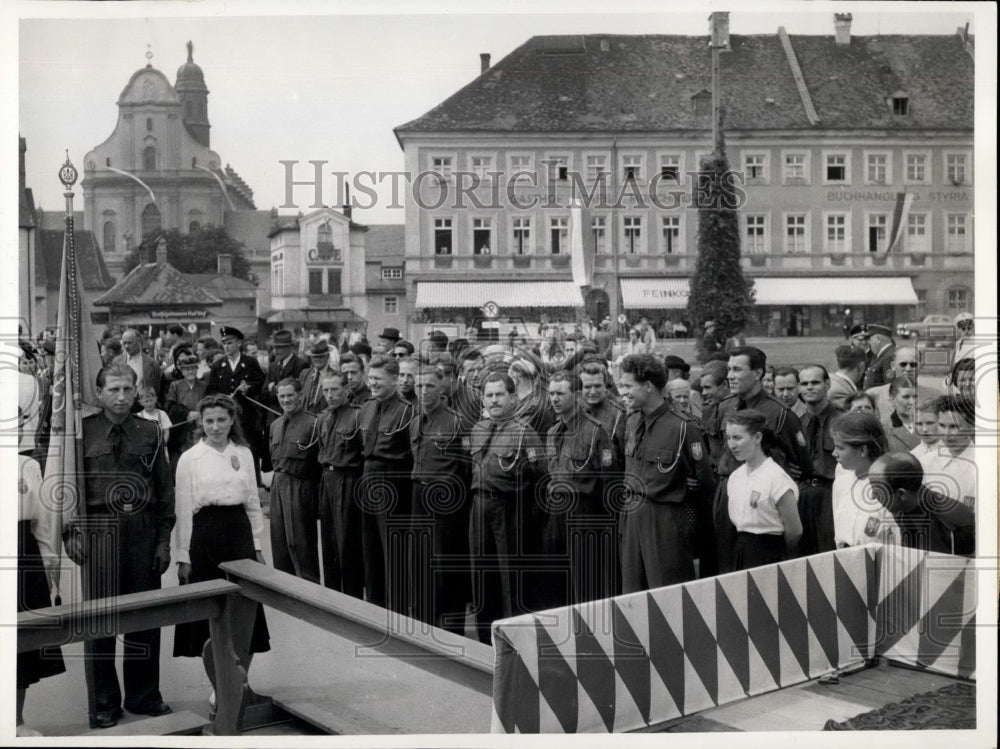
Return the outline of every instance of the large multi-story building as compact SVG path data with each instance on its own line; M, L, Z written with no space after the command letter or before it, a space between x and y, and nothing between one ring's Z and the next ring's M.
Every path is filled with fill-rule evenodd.
M696 258L698 216L692 198L699 159L712 150L711 50L706 36L590 36L534 37L491 68L485 55L481 75L428 113L395 129L409 173L417 176L406 202L407 291L421 322L476 317L490 301L504 314L535 320L600 320L604 315L683 319ZM731 36L720 58L724 136L731 167L744 175L740 213L743 268L755 281L758 318L751 333L814 334L838 330L848 308L855 320L896 322L932 311L953 314L973 307L973 54L968 35L851 37L849 16L837 16L830 36L789 36L782 27L773 35ZM592 277L574 284L570 255L575 241L593 268Z

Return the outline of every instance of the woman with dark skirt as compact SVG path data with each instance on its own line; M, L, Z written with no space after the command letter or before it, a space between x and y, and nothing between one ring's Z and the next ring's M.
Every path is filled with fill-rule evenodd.
M39 492L42 484L42 477L39 465L35 460L24 455L19 455L19 480L18 484L19 502L18 545L17 612L51 606L49 578L44 560L59 564L52 531L53 525L47 521L53 519L40 502ZM40 732L24 724L23 711L27 689L41 679L66 672L60 647L49 647L39 650L17 653L16 684L16 735L20 737L41 736ZM40 548L46 549L44 558Z
M265 564L262 553L263 515L260 506L252 453L240 431L235 400L225 395L211 395L202 399L197 407L201 420L198 434L202 438L179 457L175 485L178 574L180 585L223 578L219 563L248 558ZM210 632L207 620L176 625L173 656L201 657ZM248 669L252 653L269 651L269 636L262 606L258 605L246 665ZM214 675L210 669L208 675L214 686ZM214 692L209 701L214 709Z

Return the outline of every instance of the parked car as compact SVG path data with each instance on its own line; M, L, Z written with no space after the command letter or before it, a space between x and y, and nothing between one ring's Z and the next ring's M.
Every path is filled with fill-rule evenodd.
M957 338L957 328L950 316L938 314L926 315L923 320L898 324L896 331L901 338L911 338L926 342L933 341L941 341L954 342Z

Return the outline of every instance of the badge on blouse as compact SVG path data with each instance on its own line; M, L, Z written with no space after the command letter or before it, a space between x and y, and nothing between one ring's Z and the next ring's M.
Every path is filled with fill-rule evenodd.
M24 478L20 478L18 485L18 492L23 495L28 493L28 486L26 481Z
M880 523L879 519L875 517L870 517L867 522L864 531L865 535L869 537L876 537Z
M601 458L603 468L604 467L611 467L613 460L613 455L611 449L602 449Z
M703 452L701 443L695 442L690 444L690 450L693 457L695 461L700 461L703 457Z
M759 503L761 495L760 491L754 490L751 494L749 503L751 508L756 509Z
M235 472L240 470L240 463L239 458L234 454L231 458L231 464Z

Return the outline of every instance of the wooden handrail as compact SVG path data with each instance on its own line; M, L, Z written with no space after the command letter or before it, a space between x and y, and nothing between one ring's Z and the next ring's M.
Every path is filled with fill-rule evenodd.
M359 644L403 661L485 695L492 695L494 655L492 647L389 611L380 607L249 560L221 563L220 568L230 580L238 583L243 596L281 611Z

